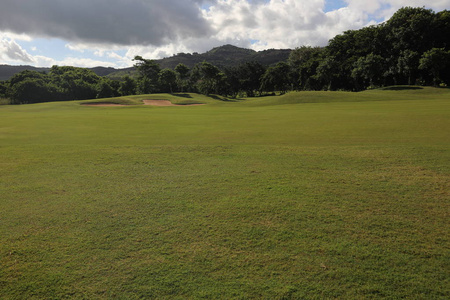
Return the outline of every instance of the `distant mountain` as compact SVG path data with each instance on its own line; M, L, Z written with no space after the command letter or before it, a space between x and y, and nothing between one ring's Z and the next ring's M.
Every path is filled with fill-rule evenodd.
M225 67L235 66L247 61L257 61L264 65L270 65L278 62L287 60L291 51L290 49L284 49L278 50L274 49L266 50L258 52L250 49L241 48L231 45L225 45L223 46L214 48L206 53L200 54L196 53L190 54L180 53L171 57L162 59L156 61L163 68L173 68L180 63L183 63L191 68L196 64L200 62L206 61L220 68Z
M25 66L0 65L0 81L4 80L8 80L10 78L15 74L23 71L26 70L41 72L46 72L50 71L50 68L41 67ZM96 67L94 68L88 68L93 71L98 75L101 76L106 76L110 74L118 71L118 69L103 67Z
M290 49L271 49L258 52L250 49L241 48L231 45L226 45L214 48L208 52L200 54L198 53L179 53L171 57L155 60L162 68L167 68L174 69L180 62L191 68L196 64L201 62L206 61L220 68L227 67L236 66L243 62L252 61L256 61L267 66L274 64L278 62L287 60L291 51ZM20 66L0 65L0 80L7 80L15 74L25 70L32 70L42 72L48 72L51 68L39 68L31 66ZM111 78L118 79L125 75L133 75L135 72L134 67L122 69L118 69L102 67L89 68L100 76L107 76Z
M266 66L270 66L279 62L287 60L292 50L290 49L271 49L258 52L250 49L241 48L231 45L226 45L217 47L205 53L201 54L195 52L191 54L189 53L179 53L171 57L155 60L163 69L165 68L174 69L180 62L191 68L196 64L205 61L210 63L220 68L236 66L244 62L252 61L256 61ZM122 69L108 75L108 77L116 79L120 78L125 75L133 75L135 71L133 67L131 68Z
M26 70L39 71L37 72L47 71L50 69L48 68L38 68L30 66L16 66L4 65L0 65L0 81L5 80L7 80L15 74L23 71Z

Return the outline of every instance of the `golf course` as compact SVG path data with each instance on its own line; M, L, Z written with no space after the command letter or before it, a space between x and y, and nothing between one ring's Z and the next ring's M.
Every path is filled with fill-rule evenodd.
M359 92L294 91L283 95L236 99L196 94L151 94L116 98L17 105L0 105L0 299L450 299L450 88L396 86Z

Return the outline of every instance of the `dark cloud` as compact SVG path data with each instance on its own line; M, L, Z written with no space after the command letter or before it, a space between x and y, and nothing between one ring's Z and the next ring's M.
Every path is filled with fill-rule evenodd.
M75 1L59 0L2 0L0 12L0 30L37 36L59 38L71 41L123 45L153 45L157 46L188 37L205 37L211 33L210 27L201 14L200 5L212 1L192 0L80 0Z

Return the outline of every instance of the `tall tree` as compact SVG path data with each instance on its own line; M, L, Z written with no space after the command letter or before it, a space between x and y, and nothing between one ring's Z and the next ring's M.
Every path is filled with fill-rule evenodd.
M339 69L339 64L337 60L333 56L329 56L321 60L316 70L316 75L315 77L320 81L325 83L327 91L328 90L332 90L334 81L336 81L338 77Z
M289 90L290 78L290 69L289 65L285 62L280 62L275 66L269 67L264 74L261 79L261 90L263 91L270 92L279 91L284 94Z
M445 51L444 48L434 48L425 52L422 56L419 63L419 68L432 75L432 78L434 86L437 86L440 81L441 81L440 72L446 68L450 67L450 51Z
M398 58L397 67L396 69L397 73L407 78L407 82L410 86L413 82L413 76L417 73L419 64L419 54L416 52L408 49L400 52L400 54Z
M178 89L182 92L184 92L187 87L187 83L189 76L190 69L185 64L179 63L175 68L175 69L177 80Z
M320 63L322 54L324 49L319 47L302 46L291 51L288 62L291 68L291 82L295 89L299 89L303 90L316 88L316 82L312 82L315 80L314 75L316 74L316 70Z
M136 93L136 83L134 79L127 75L123 77L123 81L120 84L120 86L119 91L122 96L132 95Z
M407 7L403 7L396 12L385 24L387 39L394 53L393 54L397 56L402 50L409 50L422 53L430 48L428 47L432 44L431 40L432 36L431 32L433 19L434 19L434 13L431 9Z
M239 83L239 90L244 91L247 97L255 97L255 92L259 90L261 84L260 81L261 77L265 74L265 69L263 65L255 61L250 62L246 62L239 65L236 69L236 75L238 79Z
M135 56L134 61L137 62L133 65L137 70L139 74L139 82L138 87L139 92L143 94L155 92L158 90L159 73L161 70L160 66L152 60L148 59L145 59L141 56Z
M352 72L352 77L359 82L362 82L364 89L368 86L372 87L376 85L380 85L380 81L383 75L384 64L385 60L379 55L378 55L372 53L368 55L359 58L354 65L354 68Z
M212 93L218 93L220 86L219 86L223 81L226 75L220 71L220 69L210 63L206 62L202 62L194 66L193 73L192 71L191 77L195 82L195 84L199 92L203 94L208 95Z
M46 83L43 79L35 78L27 78L19 82L15 83L9 91L9 95L8 95L12 102L12 104L23 104L36 103L41 102L50 101L51 94Z
M177 80L176 72L170 69L164 69L159 72L159 80L160 88L162 92L168 92L173 93L174 89L176 85L176 78Z

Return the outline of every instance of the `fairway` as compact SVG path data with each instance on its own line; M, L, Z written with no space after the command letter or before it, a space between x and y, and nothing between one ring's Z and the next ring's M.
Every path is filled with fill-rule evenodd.
M117 107L88 107L81 101L9 106L0 106L0 299L7 299L294 299L450 299L450 243L449 239L450 161L450 89L423 88L399 90L376 90L357 93L341 92L292 92L285 95L241 100L217 99L200 95L141 95L107 101L129 105ZM207 105L158 107L141 104L143 100L169 100L174 103Z

